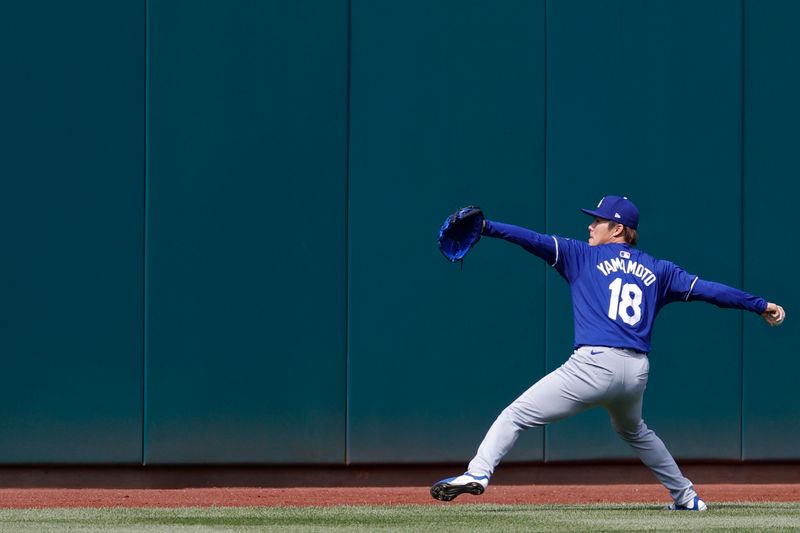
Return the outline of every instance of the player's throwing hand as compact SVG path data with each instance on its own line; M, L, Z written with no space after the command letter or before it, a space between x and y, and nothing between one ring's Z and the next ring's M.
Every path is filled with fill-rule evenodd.
M767 323L771 326L778 326L782 324L784 320L786 315L784 309L780 306L772 302L768 302L767 307L761 315Z

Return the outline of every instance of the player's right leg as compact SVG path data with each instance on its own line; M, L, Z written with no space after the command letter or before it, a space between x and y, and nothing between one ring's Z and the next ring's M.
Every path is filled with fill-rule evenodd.
M612 425L619 436L635 450L644 464L650 468L657 478L669 491L674 503L669 508L673 510L683 510L704 511L707 505L698 497L690 480L684 477L674 459L663 442L642 420L642 404L649 371L649 363L645 355L636 356L619 356L623 363L625 376L623 393L613 401L605 405L610 415Z
M481 494L486 487L497 465L513 446L521 431L530 427L541 426L573 415L595 405L602 400L614 379L613 371L596 364L586 365L587 359L579 350L561 367L545 376L521 395L500 414L490 428L479 447L476 456L470 461L466 474L438 481L431 489L432 497L448 502L462 493ZM475 485L480 483L480 489Z

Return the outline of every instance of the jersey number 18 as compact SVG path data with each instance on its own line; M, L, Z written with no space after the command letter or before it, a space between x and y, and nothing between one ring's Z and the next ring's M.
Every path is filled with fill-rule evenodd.
M608 286L611 292L608 315L613 321L619 316L623 322L631 326L636 325L641 319L642 313L641 309L642 297L642 290L638 285L630 283L622 285L622 278L617 278Z

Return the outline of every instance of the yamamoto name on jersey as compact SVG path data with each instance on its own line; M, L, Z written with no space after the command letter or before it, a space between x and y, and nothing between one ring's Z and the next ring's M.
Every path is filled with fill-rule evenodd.
M653 272L643 265L629 259L618 257L596 264L596 268L602 272L606 276L617 272L631 274L641 279L645 286L649 286L655 282L657 278ZM626 254L628 252L620 252Z

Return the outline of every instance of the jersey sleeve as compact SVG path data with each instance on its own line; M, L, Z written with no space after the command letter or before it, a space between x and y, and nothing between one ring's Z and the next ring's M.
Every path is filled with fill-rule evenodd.
M587 259L590 247L588 243L558 236L554 236L558 251L558 257L553 265L557 272L569 282L576 278Z
M690 295L689 300L696 300L705 301L722 308L732 308L745 310L760 314L767 308L767 302L763 298L755 296L735 288L719 283L698 279L693 291Z
M583 254L580 253L580 244L586 244L557 236L539 233L529 229L509 224L487 220L483 235L496 238L501 238L518 245L545 261L552 266L568 281L574 278L577 273L582 262Z
M665 280L663 297L666 303L677 301L704 301L722 308L731 308L745 310L761 314L766 308L768 303L763 298L755 296L735 288L720 283L704 280L695 275L686 273L683 269L671 263L664 262L664 271L663 275Z
M688 273L680 267L667 261L660 261L661 271L660 277L662 280L662 292L661 296L664 304L677 301L688 301L699 277Z
M518 226L494 221L486 220L486 226L482 234L490 237L503 239L518 245L527 251L539 257L553 266L557 260L558 250L554 237L536 232L532 230Z

